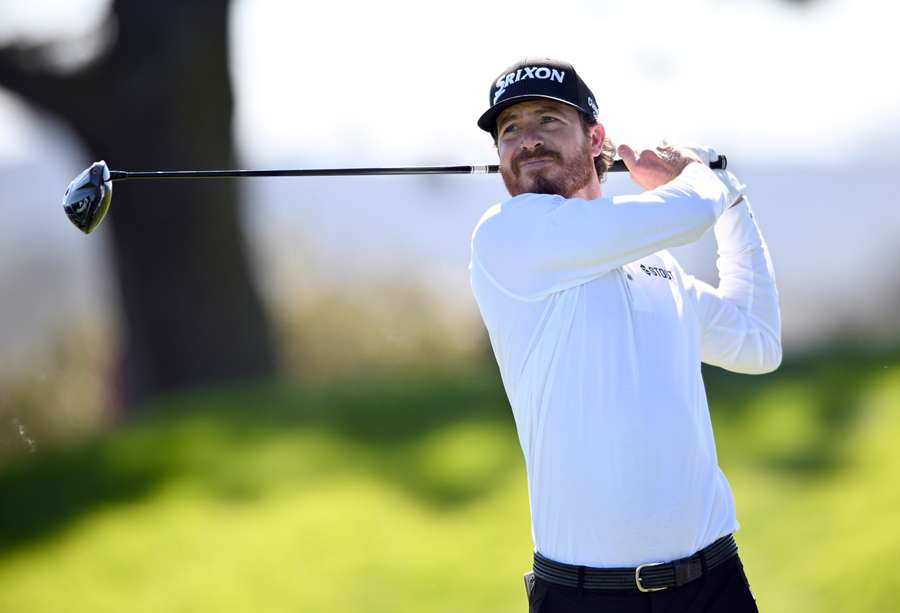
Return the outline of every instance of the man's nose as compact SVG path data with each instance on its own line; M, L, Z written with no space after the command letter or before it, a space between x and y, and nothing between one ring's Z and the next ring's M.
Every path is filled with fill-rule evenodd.
M539 146L543 146L543 136L539 129L535 127L528 127L523 130L522 139L520 145L522 149L533 149Z

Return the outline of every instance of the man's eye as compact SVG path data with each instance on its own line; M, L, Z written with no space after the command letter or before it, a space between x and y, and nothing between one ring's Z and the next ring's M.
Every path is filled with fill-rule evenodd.
M543 116L541 119L542 123L548 123L553 122L558 120L554 117L548 116Z
M506 135L517 130L517 126L514 124L507 124L507 125L503 127L501 131L501 135Z

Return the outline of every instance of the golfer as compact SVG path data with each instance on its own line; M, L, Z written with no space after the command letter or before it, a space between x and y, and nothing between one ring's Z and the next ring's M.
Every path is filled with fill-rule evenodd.
M503 180L511 198L490 208L477 223L471 243L471 283L512 409L527 468L534 546L533 571L525 576L531 612L757 612L732 534L739 528L730 486L719 467L701 371L701 362L752 375L777 369L781 359L779 304L770 258L741 185L731 173L708 169L709 149L665 145L637 153L624 144L617 149L635 182L647 191L638 195L603 197L600 190L614 150L597 118L598 102L570 64L532 57L507 68L491 85L490 107L477 122L496 139ZM696 241L712 226L718 245L718 289L688 275L666 249Z

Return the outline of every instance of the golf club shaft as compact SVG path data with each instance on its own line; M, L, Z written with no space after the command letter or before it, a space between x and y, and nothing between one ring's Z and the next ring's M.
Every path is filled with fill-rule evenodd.
M404 175L462 174L494 174L499 172L499 165L462 165L457 166L392 167L372 168L293 169L285 170L217 170L195 171L128 171L110 170L110 180L115 181L130 179L204 179L258 177L294 177L341 176ZM727 158L721 155L709 164L711 169L725 169L727 165ZM627 172L623 160L615 160L609 169L610 172Z

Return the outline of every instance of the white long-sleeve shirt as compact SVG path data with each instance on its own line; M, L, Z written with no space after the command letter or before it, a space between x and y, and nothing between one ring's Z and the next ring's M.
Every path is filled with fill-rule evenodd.
M535 550L559 562L597 567L629 567L688 556L738 527L731 489L719 467L700 366L702 361L738 372L761 373L776 369L781 359L778 299L769 254L746 201L727 209L729 193L713 171L694 162L670 183L639 195L586 200L525 193L488 209L473 232L470 268L472 288L489 335L515 421L527 468ZM715 288L686 274L665 248L696 241L713 223L718 244L719 288Z

